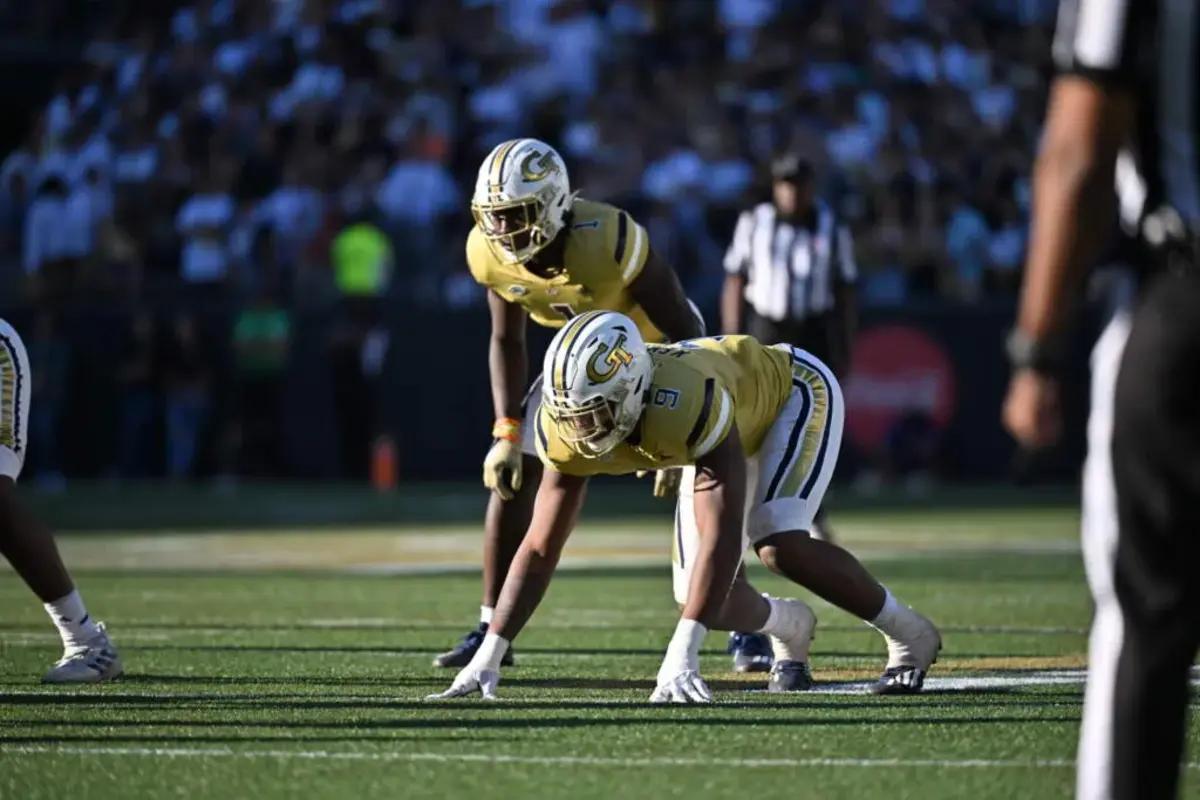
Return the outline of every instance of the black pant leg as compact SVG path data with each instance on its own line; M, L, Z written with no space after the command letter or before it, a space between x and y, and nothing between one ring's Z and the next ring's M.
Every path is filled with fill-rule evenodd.
M764 345L771 345L785 342L791 344L786 338L782 338L786 332L783 328L783 324L770 319L750 310L747 315L746 326L746 332Z
M1200 334L1200 277L1167 275L1157 279L1138 308L1117 379L1112 454L1117 506L1118 532L1113 581L1123 632L1116 669L1111 726L1111 784L1113 797L1146 800L1175 797L1189 692L1189 673L1200 636L1200 589L1195 571L1200 561Z

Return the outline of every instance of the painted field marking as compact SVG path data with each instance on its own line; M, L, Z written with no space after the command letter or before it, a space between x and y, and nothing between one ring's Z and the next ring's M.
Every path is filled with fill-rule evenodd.
M174 758L213 758L329 760L394 762L424 762L615 767L619 768L640 767L796 768L809 767L872 768L1025 769L1068 769L1074 767L1074 761L1065 759L915 759L893 758L841 758L837 757L756 759L681 757L631 758L575 756L529 756L494 754L411 752L377 752L310 750L285 750L208 748L101 747L44 745L20 745L5 748L0 755L28 755L119 756ZM1190 770L1200 769L1200 762L1185 762L1183 767Z
M162 635L170 638L185 637L191 634L216 634L243 631L279 630L410 630L414 629L457 630L462 627L462 619L446 620L422 618L393 618L364 617L300 620L284 622L210 622L188 623L166 631ZM669 624L673 610L587 609L546 609L548 619L538 621L538 628L555 628L616 630L643 629L654 624ZM1086 635L1088 629L1062 626L944 625L939 628L944 633L981 635L1010 634L1038 636L1049 635ZM43 622L26 624L7 624L0 622L0 642L9 636L42 636L48 640L58 640L58 633ZM114 627L120 637L131 631L164 631L168 623L125 621ZM821 626L821 632L858 633L869 634L870 630L863 625L832 625Z

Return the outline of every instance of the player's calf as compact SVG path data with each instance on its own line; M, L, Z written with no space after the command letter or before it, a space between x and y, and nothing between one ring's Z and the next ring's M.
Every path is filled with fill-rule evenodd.
M882 634L888 649L888 660L883 673L872 690L878 694L905 694L919 692L922 688L926 674L936 659L941 646L940 634L932 622L896 598L870 574L854 556L839 546L811 539L803 530L769 535L754 545L760 559L769 568L801 585L837 606L858 616Z

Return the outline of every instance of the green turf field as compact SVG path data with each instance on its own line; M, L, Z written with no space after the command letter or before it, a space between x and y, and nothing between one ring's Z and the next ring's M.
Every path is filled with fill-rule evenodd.
M57 640L39 608L12 574L0 573L0 798L375 798L521 797L972 798L1069 797L1089 607L1074 537L1078 516L1068 508L1018 509L844 512L837 518L842 536L897 593L940 623L946 645L929 692L917 698L877 698L861 691L883 664L882 642L857 621L814 600L821 621L812 660L820 691L782 698L759 691L764 680L731 674L720 634L711 636L703 669L720 702L711 707L650 707L644 702L675 620L664 553L669 545L662 519L591 523L568 546L571 558L516 648L518 667L505 671L498 703L469 700L429 703L421 698L448 685L453 674L430 667L430 657L461 635L479 603L477 578L463 569L477 557L474 526L299 530L144 535L90 534L62 538L93 612L109 622L129 675L113 685L79 689L42 687L37 676L56 656ZM764 590L795 595L783 582L755 570L751 576ZM1187 769L1190 792L1200 787L1195 768Z

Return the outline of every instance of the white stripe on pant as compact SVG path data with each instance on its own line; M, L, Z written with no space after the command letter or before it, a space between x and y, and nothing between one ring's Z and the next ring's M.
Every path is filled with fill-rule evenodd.
M8 323L0 318L0 475L16 480L20 474L27 450L31 379L27 353L19 335Z
M1121 358L1131 327L1130 312L1122 309L1114 315L1094 347L1092 355L1091 408L1088 424L1088 453L1084 468L1082 542L1086 570L1096 609L1089 641L1089 669L1077 763L1077 800L1101 800L1112 796L1113 733L1117 667L1124 639L1124 622L1114 587L1118 532L1116 498L1111 455L1115 389Z

